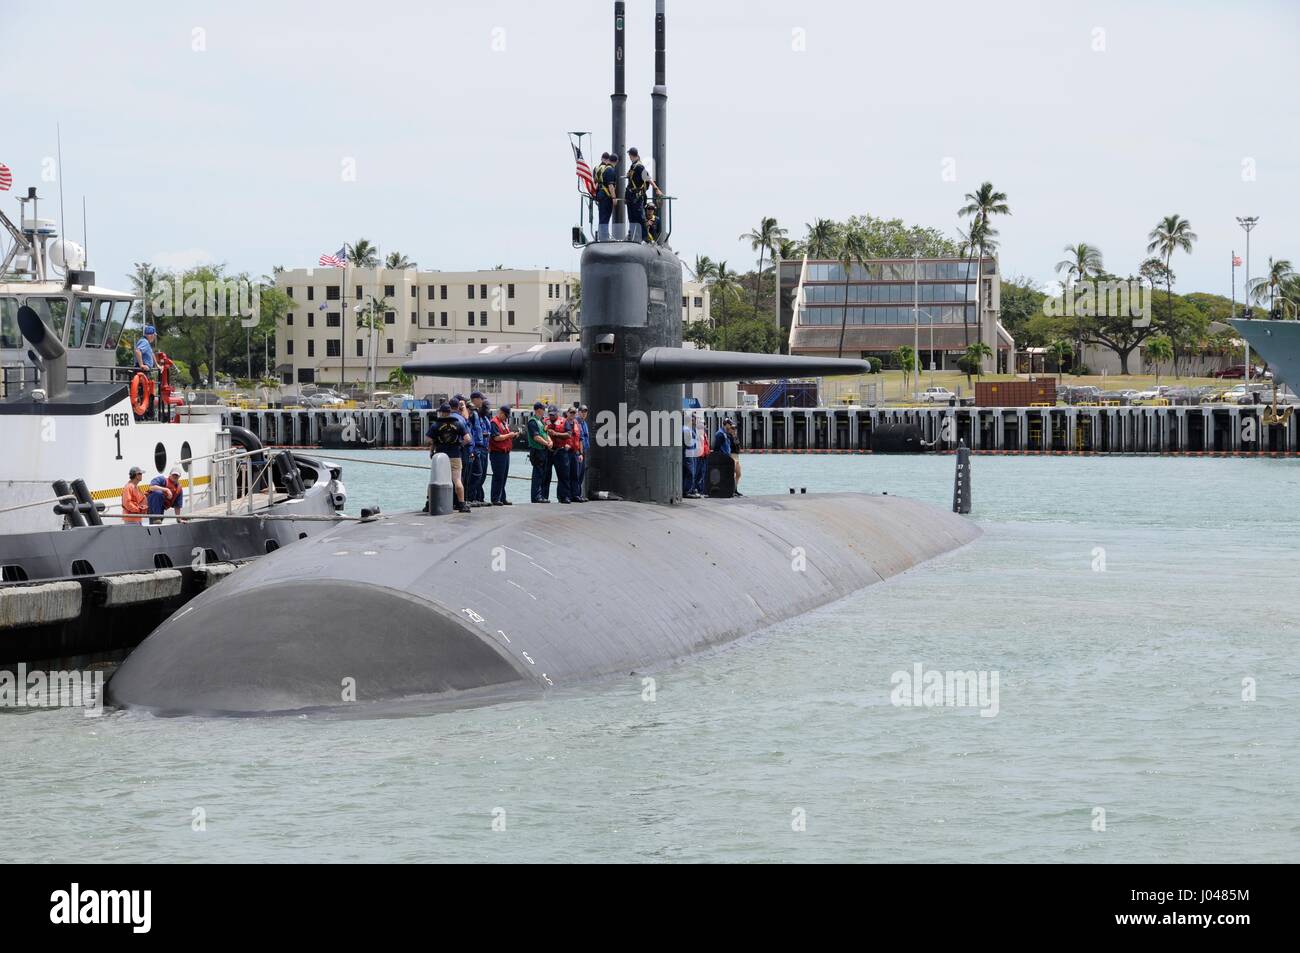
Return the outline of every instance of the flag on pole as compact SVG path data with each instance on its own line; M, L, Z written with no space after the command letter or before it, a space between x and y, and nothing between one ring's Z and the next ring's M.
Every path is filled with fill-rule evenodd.
M345 267L346 263L347 250L345 245L333 254L322 254L319 259L319 265L326 267L336 267L340 268Z
M1234 268L1239 267L1244 263L1241 257L1234 254L1232 258L1232 264Z
M0 162L0 191L5 191L10 190L12 183L12 174L10 169L4 164Z
M571 141L571 145L574 155L576 167L576 174L580 181L581 187L590 196L595 197L596 190L591 169L585 160L579 146Z

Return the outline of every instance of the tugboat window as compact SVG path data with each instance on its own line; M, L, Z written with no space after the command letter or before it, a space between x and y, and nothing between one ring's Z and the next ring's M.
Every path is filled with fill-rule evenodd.
M131 302L121 301L113 302L112 316L108 332L103 345L105 349L115 349L122 332L123 325L133 317L137 323L142 323L143 311L142 301L136 300Z
M0 348L15 349L21 347L21 335L17 321L18 301L14 298L0 298Z
M56 338L62 341L64 336L68 306L66 297L58 297L31 297L27 299L27 303L53 331Z
M154 458L156 469L159 473L164 472L167 462L167 454L165 446L160 442L155 446L155 454Z
M187 441L182 443L181 452L181 465L186 473L190 472L192 463L191 459L192 451L189 443Z
M84 343L85 347L102 347L103 338L109 323L112 301L100 300L93 310L90 324L87 331Z
M82 347L87 327L90 322L92 303L90 299L78 297L76 302L76 306L72 318L69 331L67 346L71 348Z

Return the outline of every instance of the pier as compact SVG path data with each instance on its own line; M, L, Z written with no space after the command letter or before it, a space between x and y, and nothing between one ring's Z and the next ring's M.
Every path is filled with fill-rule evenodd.
M1272 456L1300 454L1300 414L1281 412L1282 421L1273 422L1269 405L1215 405L1195 406L1130 406L834 408L746 409L711 408L698 410L712 434L726 415L736 419L740 445L747 452L798 453L871 452L873 432L885 425L914 425L934 451L953 452L962 440L975 453L1166 454L1206 453ZM267 444L294 447L319 447L324 427L352 422L356 438L377 448L419 448L436 411L429 410L348 410L299 409L229 410L223 414L223 422L249 428ZM515 412L511 420L522 429L526 414Z

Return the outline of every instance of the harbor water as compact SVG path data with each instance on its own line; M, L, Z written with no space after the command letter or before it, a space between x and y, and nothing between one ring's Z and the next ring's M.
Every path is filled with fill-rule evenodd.
M567 861L1293 862L1300 845L1300 587L1295 583L1300 526L1300 463L1286 459L976 457L973 462L973 518L986 532L972 545L822 609L673 667L555 691L541 699L461 711L386 710L381 717L159 718L133 712L0 709L0 861ZM742 485L747 494L855 490L912 496L950 506L954 457L748 456ZM424 473L344 462L351 512L377 502L386 513L420 505ZM991 690L983 705L931 703L903 688L914 673L977 672ZM586 576L558 581L555 598L577 599L603 584L599 565ZM418 451L350 451L337 456L423 464ZM511 480L511 498L525 506L528 484ZM781 586L782 580L754 578L753 587ZM515 474L527 475L526 459L515 454Z

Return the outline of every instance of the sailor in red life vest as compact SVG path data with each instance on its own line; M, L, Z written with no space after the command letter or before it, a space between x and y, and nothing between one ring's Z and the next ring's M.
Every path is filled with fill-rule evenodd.
M574 501L572 483L574 456L570 447L571 430L566 417L559 415L557 407L551 406L548 410L548 417L546 431L553 444L553 464L558 484L557 491L559 502L568 504Z
M492 476L490 492L490 501L492 505L512 505L506 498L506 481L508 476L510 461L510 454L519 432L511 429L509 420L510 406L501 406L490 420L489 443L489 455Z

